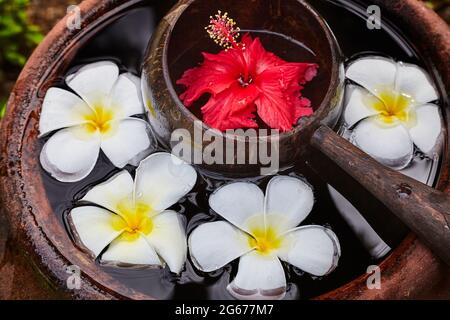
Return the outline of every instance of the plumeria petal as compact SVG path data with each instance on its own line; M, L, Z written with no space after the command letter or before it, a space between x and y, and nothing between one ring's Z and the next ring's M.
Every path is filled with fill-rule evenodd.
M339 241L334 233L329 229L319 226L302 226L286 234L283 240L284 245L277 255L283 260L310 274L317 276L323 276L334 270L337 265L341 252Z
M410 128L409 132L414 143L422 152L426 153L430 153L435 147L439 142L439 138L442 133L442 123L441 114L438 106L433 104L427 104L416 108L416 124L414 127Z
M407 130L401 125L386 126L376 119L372 117L362 121L354 130L352 133L351 140L354 144L384 165L394 168L399 169L403 168L409 164L414 154L414 147L409 134Z
M209 198L209 205L215 212L237 227L246 232L251 233L251 227L255 227L254 223L263 225L264 221L264 195L261 189L256 185L252 183L242 182L236 182L224 186L216 190ZM259 221L255 221L255 215L260 216ZM251 219L252 226L248 225Z
M118 168L122 168L136 157L142 154L142 158L148 154L150 149L154 146L154 143L148 123L142 120L133 118L128 118L118 122L112 133L109 133L102 136L101 148L111 162Z
M151 205L155 212L160 212L165 209L170 207L183 197L194 187L197 178L197 174L194 168L185 162L168 153L154 153L141 162L136 172L135 187L135 195L137 200L141 200Z
M264 256L254 252L250 252L240 258L237 275L227 288L230 293L236 298L241 299L281 299L285 296L286 288L286 280L284 270L278 258L274 256Z
M173 211L165 211L153 218L153 228L150 234L146 236L146 238L150 245L155 249L158 254L167 264L172 272L176 273L180 273L186 260L187 248L185 229L180 215Z
M59 88L50 88L47 92L44 99L39 124L40 135L42 136L55 130L72 126L83 124L87 122L83 115L91 113L92 111L86 103L77 96L70 92Z
M118 113L116 119L120 118L120 119L128 117L133 115L142 114L145 112L141 90L141 85L140 80L141 79L130 73L125 73L120 75L117 81L112 89L111 96L111 102L112 106Z
M84 179L92 170L96 164L100 149L100 136L95 133L90 135L86 135L83 128L79 126L60 130L53 135L45 144L40 155L40 160L42 167L56 179L63 182L75 182Z
M403 63L399 62L396 83L396 87L397 91L410 96L415 100L416 105L420 105L429 102L434 101L438 99L438 94L432 83L432 82L427 73L421 68L415 65Z
M74 208L70 213L69 220L75 232L75 235L84 247L90 251L96 257L116 238L124 231L115 229L112 223L114 218L114 214L102 208L90 206Z
M347 93L345 106L344 119L346 124L351 128L360 121L371 116L376 115L380 112L369 105L371 101L380 100L365 89L361 87L353 85L349 85L346 89ZM381 101L378 103L382 103Z
M381 91L388 89L393 89L395 86L395 82L397 71L397 64L392 60L387 58L376 56L372 56L359 59L349 65L346 72L346 77L362 86L375 95Z
M286 176L278 176L271 179L267 186L265 200L265 210L267 222L272 226L277 225L280 232L296 227L308 216L312 209L314 204L314 195L311 187L304 182L297 178Z
M203 224L196 228L191 234L189 238L189 248L192 260L198 269L205 272L210 272L221 268L230 262L252 250L249 246L249 236L227 222L223 221L217 221Z
M72 89L86 102L92 107L96 106L100 103L105 103L105 98L108 97L119 76L119 68L115 63L108 61L102 61L86 65L73 74L69 75L66 79L67 85Z
M160 259L154 249L149 244L143 236L138 237L132 241L127 240L125 237L120 236L112 242L101 258L102 263L118 265L124 265L122 264L132 265L161 266L162 264Z
M133 179L129 173L124 170L115 175L106 181L92 188L82 199L83 201L87 201L101 206L120 215L118 207L122 201L133 201L133 190L134 184Z

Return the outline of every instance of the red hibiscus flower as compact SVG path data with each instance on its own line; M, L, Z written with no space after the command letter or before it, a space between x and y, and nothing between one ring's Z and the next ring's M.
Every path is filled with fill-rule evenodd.
M247 128L256 128L255 113L271 128L286 131L290 130L300 117L313 114L310 101L301 96L302 85L314 78L317 73L318 65L308 63L290 63L265 50L258 37L253 40L247 33L243 38L240 44L216 54L203 53L204 61L200 66L186 71L177 84L184 85L187 89L180 97L184 104L189 107L204 94L211 94L208 102L202 107L203 121L211 127L224 131L228 129Z

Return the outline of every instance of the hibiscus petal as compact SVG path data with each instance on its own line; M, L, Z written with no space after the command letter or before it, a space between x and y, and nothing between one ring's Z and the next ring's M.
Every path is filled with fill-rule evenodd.
M196 228L191 234L189 238L189 248L192 260L198 269L205 272L209 272L217 270L239 257L252 250L249 244L249 237L241 231L225 221L217 221L203 224Z
M289 102L287 98L279 90L278 93L265 91L264 90L265 94L261 94L259 98L255 102L257 106L257 111L259 116L269 127L274 129L278 129L284 132L291 130L293 125L295 121L296 110L293 104Z
M257 77L254 84L260 89L261 93L255 101L258 114L265 123L272 128L287 131L291 130L293 125L297 122L299 116L306 113L303 109L309 109L312 114L309 100L302 98L300 94L302 87L297 84L300 82L306 82L306 78L310 79L312 75L306 76L306 73L312 73L307 70L316 70L317 66L313 64L305 64L285 63L285 64L266 70Z
M265 50L259 38L257 36L254 40L248 33L242 37L242 43L245 44L245 49L243 53L249 70L253 74L258 75L268 69L273 68L286 62L277 56L273 53L269 51Z
M88 176L95 166L99 154L100 146L100 137L97 133L87 136L81 132L85 129L81 127L72 127L56 132L45 144L40 155L40 160L42 167L56 179L63 182L74 182L79 181Z
M340 245L337 237L331 230L320 226L303 226L292 231L286 234L283 240L284 247L278 252L278 256L283 260L310 274L317 276L323 276L334 270L337 266L341 253Z
M402 93L410 96L414 98L416 104L419 105L429 102L437 100L439 98L436 90L433 85L431 80L426 72L421 68L415 65L410 64L398 63L398 69L396 83L397 90Z
M376 115L380 112L370 106L370 101L380 100L366 90L358 86L348 85L346 90L347 92L344 115L344 119L346 123L350 128L360 121L371 116ZM379 103L382 104L381 100Z
M99 103L104 101L105 97L108 97L119 76L119 68L115 63L108 61L99 61L101 62L92 63L84 66L73 74L69 75L66 79L67 85L72 89L86 102L92 107L96 106Z
M349 65L346 72L346 77L357 83L365 88L373 94L377 96L377 93L383 90L395 88L395 82L397 71L397 64L393 60L378 56L372 56L359 59Z
M92 113L92 111L86 103L77 96L70 92L59 88L50 88L47 92L44 99L40 119L39 126L40 136L44 135L58 129L83 124L87 122L83 115Z
M314 204L314 195L312 189L304 182L297 178L286 176L278 176L271 179L267 187L265 201L265 212L268 218L270 217L270 225L274 224L278 226L278 230L282 232L293 228L297 226L308 216L312 209Z
M367 153L381 163L395 169L401 169L405 167L410 163L414 153L414 146L408 131L401 125L387 126L379 123L381 122L372 117L362 121L355 127L350 139L355 145Z
M118 173L106 181L93 187L81 200L86 201L96 204L114 212L119 214L118 206L121 201L133 201L133 194L134 182L132 176L125 170Z
M431 104L427 104L416 108L416 124L414 127L410 128L409 132L414 143L421 151L425 153L429 153L435 149L435 147L440 141L439 137L442 135L442 123L441 114L438 106Z
M148 123L139 119L130 118L119 121L117 124L117 128L113 129L113 133L109 133L102 136L101 148L111 162L118 168L122 168L129 163L136 160L137 156L140 160L149 154L155 143L149 127Z
M90 206L74 208L70 213L69 218L70 223L74 229L74 235L81 243L87 249L96 257L102 252L105 247L121 234L123 230L116 230L113 225L114 214L102 208Z
M172 272L176 273L180 273L186 260L187 250L187 243L185 229L180 215L173 211L165 211L151 219L153 222L153 228L150 234L146 236L148 243L155 249L158 254L167 264Z
M298 105L296 105L295 119L300 119L300 118L313 115L314 111L311 106L311 102L309 99L302 97L301 97Z
M237 227L244 231L251 233L251 229L254 225L249 226L249 222L258 223L258 222L254 220L255 215L260 215L259 224L264 225L264 195L261 189L256 185L252 183L242 182L236 182L224 186L218 189L210 196L209 201L210 208Z
M155 153L150 156L141 162L136 172L135 187L135 195L138 200L141 199L146 203L150 204L156 212L160 212L168 208L174 204L187 194L196 184L197 174L194 168L185 162L168 153Z
M300 92L302 88L299 84L303 84L310 80L316 75L318 66L314 64L294 63L288 63L272 53L265 50L258 37L253 41L250 35L246 33L240 42L245 45L245 50L234 48L222 51L218 54L203 54L204 60L201 66L187 71L177 83L186 86L187 90L180 97L187 107L206 93L211 93L208 103L202 107L203 121L211 127L224 131L228 129L247 128L254 128L259 127L254 119L255 102L258 106L258 114L271 128L289 131L300 116L311 115L313 111L310 107L310 100L301 97Z
M284 270L278 258L274 256L264 256L253 251L241 257L239 263L237 275L227 288L230 293L237 299L268 299L272 300L277 299L281 299L285 296L286 288L286 280Z
M254 86L250 85L245 88L236 83L216 96L210 98L207 104L202 107L203 119L206 124L213 128L223 131L228 129L247 128L255 128L257 125L254 119L255 115L253 113L256 109L254 105L254 102L259 93L258 89Z
M161 266L162 264L156 252L149 244L142 235L131 241L121 236L120 236L111 243L106 251L101 258L101 262L107 264L120 265L124 264L131 265Z
M236 83L241 71L243 68L243 62L237 50L233 49L227 51L223 51L217 54L213 54L203 53L204 60L201 66L196 68L190 69L183 74L182 78L177 81L177 84L186 86L187 90L180 96L180 98L188 108L205 93L210 93L214 96L227 89L234 83Z
M118 116L115 117L115 119L122 119L133 115L142 114L145 112L141 90L141 85L140 80L141 79L130 73L125 73L120 75L112 90L111 95L111 103L114 108L118 111Z

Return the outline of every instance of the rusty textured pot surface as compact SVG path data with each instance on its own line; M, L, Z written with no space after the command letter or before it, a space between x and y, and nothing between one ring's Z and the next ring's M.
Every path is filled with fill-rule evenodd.
M48 81L43 80L60 76L66 69L71 57L82 45L80 35L95 28L114 14L132 6L140 0L85 0L80 6L83 18L82 30L68 30L65 18L52 30L34 53L23 70L9 99L7 113L1 128L0 192L2 212L8 218L17 247L25 254L26 259L37 267L35 273L47 280L58 293L57 297L68 297L86 299L113 299L117 298L148 299L153 298L127 287L107 274L86 255L75 247L50 207L39 171L38 121L42 102ZM397 299L430 297L429 290L438 289L438 298L450 298L449 268L445 266L412 234L381 263L383 285L380 290L368 290L366 284L367 275L363 275L342 287L317 298L319 299ZM450 32L448 26L434 13L416 0L393 1L389 0L373 0L372 2L381 6L384 14L392 16L410 38L414 39L421 55L431 57L436 71L435 78L450 92ZM66 266L79 265L82 271L82 285L80 290L68 291L66 284L67 277ZM448 133L447 129L447 141L437 188L450 194L449 173ZM450 110L446 109L445 120L448 129Z

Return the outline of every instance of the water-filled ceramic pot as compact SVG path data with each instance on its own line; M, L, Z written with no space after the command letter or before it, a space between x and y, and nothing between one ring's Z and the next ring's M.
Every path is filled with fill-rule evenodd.
M116 18L143 0L86 0L81 3L82 29L67 29L67 18L61 21L48 35L32 56L23 70L9 99L6 116L1 122L1 137L0 188L1 210L9 222L11 231L10 245L18 250L20 258L33 267L29 273L16 274L16 281L25 285L32 279L44 279L46 284L41 286L42 296L49 291L60 297L91 299L149 299L154 298L130 288L107 273L75 246L50 206L40 171L39 156L41 145L38 139L38 122L43 99L48 86L64 75L71 60L89 38L89 34L95 33L102 24ZM368 274L363 273L351 282L316 298L321 299L398 299L432 297L447 297L450 286L449 270L411 233L394 251L380 263L383 284L380 289L370 290L366 285ZM446 91L450 91L450 67L448 59L450 52L449 27L434 13L415 0L392 1L388 0L374 0L370 2L379 5L382 9L383 14L395 20L398 26L414 41L420 54L429 58L435 71L433 75ZM436 187L450 194L448 135L447 131L445 148ZM67 266L79 265L81 272L81 287L76 291L67 288ZM187 120L176 122L183 127L190 128L192 117L177 103L166 107ZM161 38L173 28L178 12L174 11L173 15L166 18L161 29L155 36ZM165 85L165 77L154 77L160 81L161 92L168 104L173 104L174 98ZM329 106L317 109L317 115L329 114ZM448 129L450 110L445 108L445 123ZM163 46L155 54L163 57ZM165 66L159 65L160 74ZM308 121L320 121L317 117ZM185 9L186 1L179 10ZM330 99L335 93L330 91ZM159 106L164 113L164 106Z

